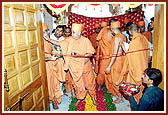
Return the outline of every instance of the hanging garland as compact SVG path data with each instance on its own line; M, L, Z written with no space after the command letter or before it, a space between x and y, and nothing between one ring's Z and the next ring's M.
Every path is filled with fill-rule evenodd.
M67 6L71 5L67 3L65 4L46 4L47 7L51 10L55 12L58 12L59 13L63 11L67 8L69 7Z
M135 8L141 5L142 4L123 4L126 6L130 8Z
M103 3L99 4L95 4L85 3L90 7L95 8L99 8L103 6L104 4Z

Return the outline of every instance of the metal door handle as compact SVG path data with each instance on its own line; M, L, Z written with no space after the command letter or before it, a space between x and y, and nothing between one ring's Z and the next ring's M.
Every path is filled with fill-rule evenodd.
M29 93L28 91L28 93L23 96L24 97L19 97L18 101L13 104L12 106L7 108L7 111L11 111L13 107L17 105L18 103L19 105L19 111L22 111L22 102L24 99Z
M4 84L4 88L6 88L6 91L9 92L9 88L7 76L7 70L5 68L4 75L5 80Z

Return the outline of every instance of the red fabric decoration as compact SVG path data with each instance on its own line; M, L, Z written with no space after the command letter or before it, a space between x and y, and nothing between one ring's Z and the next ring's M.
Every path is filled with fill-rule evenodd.
M91 4L89 5L93 5L96 6L101 4Z
M54 8L61 8L65 6L67 4L54 5L56 4L49 4Z
M148 6L152 6L154 4L148 4Z
M75 14L70 12L68 19L68 25L71 29L72 25L72 23L75 23L84 24L83 36L84 36L90 39L91 38L89 38L91 34L95 31L94 29L95 24L101 24L102 21L104 21L108 23L109 23L109 20L112 19L118 19L119 22L120 20L121 25L121 29L123 28L124 20L129 18L134 23L136 23L143 20L144 15L143 11L139 11L135 13L130 13L122 15L110 17L100 18L88 17L81 15Z

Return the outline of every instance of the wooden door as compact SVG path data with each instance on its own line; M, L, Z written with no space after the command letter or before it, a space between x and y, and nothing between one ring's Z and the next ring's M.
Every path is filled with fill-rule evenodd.
M153 46L153 50L152 65L153 68L156 68L161 70L163 77L162 83L158 86L163 89L164 89L164 73L165 75L164 70L164 58L166 54L164 54L164 50L167 50L165 49L164 49L164 45L165 41L164 40L165 34L164 25L165 27L164 16L164 6L165 8L164 4L158 4L156 5L155 6L155 12L154 27L154 33Z
M42 35L41 22L39 12L39 5L35 4L11 4L3 3L2 8L3 6L3 16L4 14L3 21L3 53L4 51L3 58L3 66L7 71L7 79L9 87L9 92L6 91L6 88L4 88L4 111L6 111L8 107L10 107L16 103L20 99L24 96L27 95L22 102L22 111L39 111L48 110L49 108L48 90L47 85L47 81L45 67L44 55L41 41ZM18 104L12 108L11 111L19 111L19 104Z

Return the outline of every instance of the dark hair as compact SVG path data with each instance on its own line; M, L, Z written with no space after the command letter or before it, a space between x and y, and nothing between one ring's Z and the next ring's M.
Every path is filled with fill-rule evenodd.
M133 23L134 22L129 21L126 25L127 30Z
M70 29L71 32L71 28L69 27L65 27L64 29L64 33L66 29Z
M53 29L51 33L55 33L56 29Z
M57 31L57 28L62 28L64 32L64 25L58 25L56 28Z
M121 31L121 28L120 27L116 27L115 29Z
M154 21L154 17L153 17L149 20Z
M113 21L114 22L119 21L116 19L110 19L109 23L109 27Z
M161 83L162 79L162 74L160 70L155 68L148 68L143 71L148 75L149 79L153 80L153 85L156 86L157 86Z

